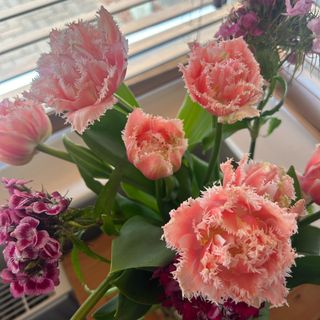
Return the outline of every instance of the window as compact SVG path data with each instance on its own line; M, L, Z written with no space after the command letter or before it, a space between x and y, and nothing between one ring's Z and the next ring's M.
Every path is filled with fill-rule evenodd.
M0 57L1 72L0 77L0 98L12 96L26 89L35 75L36 62L41 53L48 50L48 36L51 28L61 28L67 23L79 19L88 20L94 23L95 14L102 3L111 12L128 38L130 59L127 81L132 82L148 70L151 70L167 62L183 55L188 51L186 43L200 37L204 39L211 37L215 32L215 25L231 8L227 6L217 11L212 0L156 0L152 1L140 0L103 0L99 1L89 0L5 0L1 7L0 16L0 32L1 36Z

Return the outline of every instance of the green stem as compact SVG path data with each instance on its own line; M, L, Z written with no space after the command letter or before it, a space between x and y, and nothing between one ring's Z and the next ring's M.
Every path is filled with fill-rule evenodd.
M114 96L120 101L121 105L125 107L127 109L124 111L130 112L135 108L127 101L119 95L116 93L114 93Z
M250 129L251 141L249 151L249 157L250 159L254 159L255 150L256 146L256 141L259 135L260 129L260 117L258 117L254 119L253 125L251 131ZM278 78L274 77L271 82L270 85L267 96L264 100L260 102L257 109L260 111L264 110L263 109L266 105L273 93L275 89Z
M311 224L313 222L318 221L316 220L320 219L320 211L319 211L315 213L310 215L303 219L298 223L299 227L301 227Z
M256 118L254 121L252 129L250 132L251 136L251 140L249 152L249 159L254 159L255 150L257 137L259 136L260 126L260 118Z
M92 293L80 307L72 317L70 320L85 320L88 314L97 303L104 295L111 286L109 277L106 277L101 283Z
M273 94L275 90L277 82L279 83L283 90L282 98L276 106L270 110L264 111L266 112L261 113L261 116L254 119L253 127L250 131L251 137L251 142L249 151L249 155L250 159L254 158L255 149L256 145L256 141L259 135L260 129L260 118L272 115L280 109L284 102L284 100L287 94L287 90L288 90L286 81L281 77L279 76L275 76L272 80L269 87L267 96L266 97L263 101L261 101L258 107L259 112L260 110L261 112L266 105Z
M70 157L68 153L55 149L52 148L47 145L43 144L40 144L36 146L37 150L55 157L69 162L74 163L74 162L71 157Z
M207 185L213 181L218 180L219 178L219 169L216 165L218 160L219 160L220 151L222 139L222 124L217 121L217 118L213 118L213 125L215 128L215 134L216 132L215 138L214 145L213 147L208 169L205 181L205 185ZM215 170L215 167L218 168L218 170Z

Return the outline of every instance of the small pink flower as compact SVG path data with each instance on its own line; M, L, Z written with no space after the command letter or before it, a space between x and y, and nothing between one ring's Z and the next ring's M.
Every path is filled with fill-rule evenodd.
M20 297L24 295L38 295L47 294L53 291L55 286L59 285L59 271L57 263L44 263L40 271L28 276L25 272L13 273L8 269L3 269L0 275L3 282L10 284L10 289L11 293L15 298Z
M56 261L60 258L62 254L61 252L60 243L56 240L50 237L48 237L40 252L40 257L46 261L48 262L52 262Z
M44 213L48 215L57 215L63 212L67 209L70 204L70 199L64 197L58 192L54 192L50 195L45 193L41 193L35 194L36 201L32 204L32 209L34 213L41 214L39 213Z
M41 105L30 100L18 99L12 102L5 98L0 104L0 162L4 162L13 165L23 165L29 162L32 158L36 151L36 146L41 143L51 135L52 127L49 119Z
M248 164L248 158L246 155L239 163L238 167L234 170L230 160L220 165L224 176L223 183L224 187L232 185L237 186L245 185L253 188L257 194L264 196L274 202L277 202L280 207L289 207L292 200L295 200L295 192L292 178L286 174L285 170L273 164L266 162L256 162L250 161Z
M9 241L3 251L3 256L9 270L13 273L18 273L20 269L20 261L19 256L20 258L20 253L16 246L16 243L12 241Z
M165 119L161 117L145 114L141 109L137 108L129 115L122 137L126 148L128 160L136 167L149 179L154 180L172 175L175 172L180 168L182 157L187 147L187 141L184 137L183 125L181 121L177 119Z
M285 1L286 5L287 15L290 16L302 16L307 14L311 9L312 5L315 2L312 0L298 0L293 2L295 2L293 6L292 5L292 0L287 0Z
M315 54L316 53L320 54L320 19L319 17L311 20L307 25L307 26L313 33L315 37L313 41L313 45L312 50Z
M117 100L112 96L125 77L127 65L127 44L112 17L102 6L101 8L96 26L87 22L72 23L66 29L59 31L53 30L50 35L51 52L42 56L38 62L38 69L39 77L33 82L30 94L25 94L48 104L55 109L57 113L64 113L67 120L75 130L81 133L85 130L87 126L99 118L104 112L115 104Z
M28 188L24 185L32 181L28 180L11 178L7 178L3 177L1 180L1 181L6 189L7 189L10 195L13 194L14 190L17 189L22 191L23 190L28 190Z
M5 207L6 208L0 208L0 244L10 239L10 234L13 230L16 224L18 224L20 219L15 210L10 209Z
M24 217L16 227L14 231L10 233L11 237L16 238L16 245L19 251L22 251L31 246L35 251L41 249L45 247L50 239L48 232L45 230L36 230L39 225L40 221L34 218L30 217Z
M230 298L236 302L244 302L251 306L259 307L262 302L267 301L272 305L277 306L285 303L288 291L285 286L285 278L295 259L295 253L291 246L290 238L297 229L295 209L282 207L256 192L264 184L258 183L258 189L245 184L238 186L231 184L213 187L205 191L201 197L194 200L190 199L182 204L179 208L170 212L171 219L164 227L164 236L167 246L175 250L180 257L176 265L177 270L173 273L182 290L183 296L189 299L200 296L214 303L222 303Z
M203 46L195 42L191 46L191 52L188 65L181 68L187 89L192 99L200 104L211 113L219 118L219 122L233 123L244 118L259 116L259 111L253 107L262 99L263 93L262 87L263 81L258 64L248 47L247 43L241 37L235 39L218 42L212 41Z
M303 176L299 177L301 187L303 191L309 199L308 200L311 198L316 204L320 205L320 145L317 145L316 149L313 154L306 167Z

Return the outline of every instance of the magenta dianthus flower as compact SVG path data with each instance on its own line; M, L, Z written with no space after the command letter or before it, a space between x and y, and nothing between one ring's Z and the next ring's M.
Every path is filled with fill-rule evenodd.
M70 200L62 196L57 192L50 194L43 192L34 192L25 186L27 180L7 179L3 178L2 180L9 193L8 205L3 206L0 210L0 243L4 243L5 247L3 253L7 267L1 272L0 276L4 283L10 283L10 288L11 292L14 297L19 297L23 295L33 295L46 294L52 291L55 286L59 284L59 274L58 263L61 256L61 247L57 237L56 229L61 225L58 215L66 211L70 203Z

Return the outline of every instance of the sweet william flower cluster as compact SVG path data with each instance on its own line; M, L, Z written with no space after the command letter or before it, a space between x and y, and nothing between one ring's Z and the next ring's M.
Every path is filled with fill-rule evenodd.
M84 320L101 297L116 291L115 297L94 314L93 318L139 319L151 310L163 306L165 315L178 315L184 320L245 320L265 315L269 308L286 304L289 289L306 282L317 283L316 266L320 269L318 241L320 230L309 224L320 218L314 203L319 204L319 146L301 175L292 167L285 169L265 161L253 161L261 127L268 125L267 133L271 134L281 122L276 116L285 99L286 83L278 72L286 60L295 63L298 71L306 55L318 54L318 14L312 10L312 1L246 0L228 16L215 37L207 43L192 42L187 63L180 66L187 93L176 119L168 119L146 113L132 92L123 82L127 66L127 42L110 14L103 7L99 10L96 24L79 21L50 34L50 52L41 56L38 62L38 76L24 97L0 102L0 160L13 165L22 165L30 161L38 150L76 165L84 182L97 196L95 204L83 209L70 209L70 200L59 193L35 192L28 188L25 180L5 179L4 183L9 193L8 202L0 209L0 240L5 246L4 255L7 266L1 273L2 280L10 285L13 296L49 293L58 283L58 263L65 237L73 243L72 256L79 280L87 290L76 255L81 251L94 259L111 264L109 274L89 296L71 320ZM40 104L46 104L64 117L83 141L79 146L67 137L63 138L64 150L56 150L43 143L51 135L51 124ZM220 164L220 152L223 140L240 130L248 130L251 139L249 152L237 163L230 159ZM96 253L83 240L82 235L93 225L113 237L111 260ZM271 99L277 84L283 89L281 100L273 106ZM293 31L299 25L299 33Z
M32 192L26 185L27 181L3 178L3 183L9 192L9 197L7 205L2 206L0 210L0 243L5 245L3 253L7 267L1 273L1 278L4 283L10 283L10 288L11 292L14 297L19 297L25 294L30 295L37 295L50 293L59 283L59 271L58 264L61 254L61 247L59 242L56 237L60 222L57 216L65 211L69 207L70 200L62 196L57 192L50 194L43 192Z

